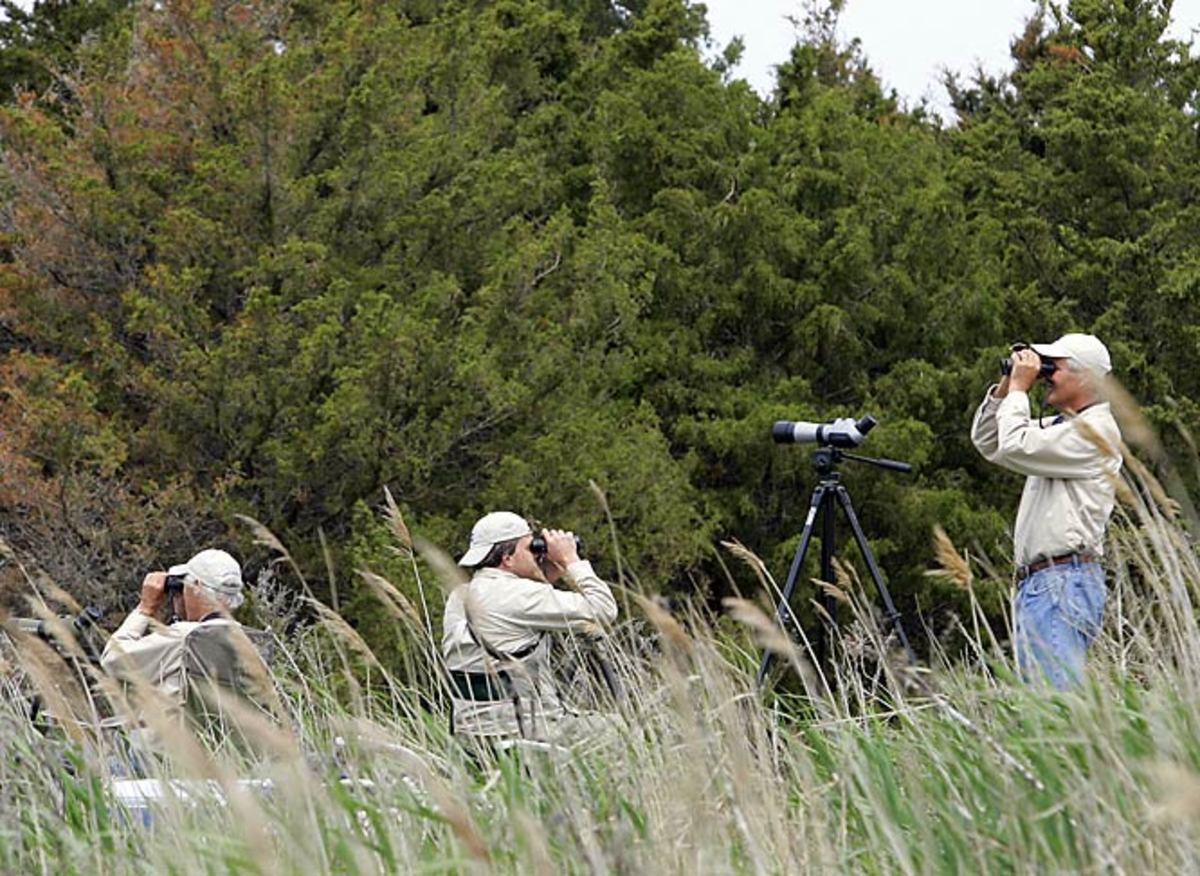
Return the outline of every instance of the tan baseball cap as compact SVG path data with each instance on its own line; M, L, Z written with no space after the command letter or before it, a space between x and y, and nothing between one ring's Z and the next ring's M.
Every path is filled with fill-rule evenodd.
M244 584L240 565L229 553L218 549L206 549L195 555L184 564L173 566L167 572L168 576L183 576L185 580L198 583L222 599L231 611L239 607L244 599L242 591Z
M494 545L502 542L532 534L532 531L527 521L521 516L509 511L490 512L476 522L471 532L469 548L459 561L459 565L467 567L476 566L485 559Z
M1108 374L1112 369L1110 354L1105 345L1093 335L1069 332L1050 344L1030 344L1031 348L1041 357L1054 359L1067 358L1075 360L1089 370L1102 374Z

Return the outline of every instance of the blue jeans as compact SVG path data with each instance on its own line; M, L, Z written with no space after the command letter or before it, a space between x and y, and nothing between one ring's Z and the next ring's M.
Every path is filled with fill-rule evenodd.
M1014 622L1014 640L1017 664L1022 677L1029 683L1044 680L1060 690L1081 684L1087 650L1100 628L1106 595L1104 573L1099 563L1073 563L1069 565L1053 566L1033 573L1020 584L1015 601Z

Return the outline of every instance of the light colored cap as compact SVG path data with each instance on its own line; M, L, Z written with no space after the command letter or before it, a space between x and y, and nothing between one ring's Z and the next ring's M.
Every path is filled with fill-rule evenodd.
M1031 348L1043 358L1067 358L1075 360L1089 370L1102 374L1110 373L1112 369L1110 354L1105 345L1092 334L1071 333L1062 336L1051 344L1031 344Z
M237 609L243 602L243 582L241 568L237 561L227 552L217 549L206 549L193 556L187 563L171 567L167 572L168 576L184 576L186 581L192 581L201 585L219 597L231 611Z
M532 534L529 524L522 516L506 511L499 511L490 513L479 519L472 529L469 548L459 561L459 565L467 567L476 566L485 559L493 546L499 543Z

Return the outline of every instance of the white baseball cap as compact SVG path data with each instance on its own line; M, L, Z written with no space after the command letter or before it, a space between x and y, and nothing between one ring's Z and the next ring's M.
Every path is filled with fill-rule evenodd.
M476 566L484 560L495 544L533 534L529 524L522 516L506 511L490 512L476 522L471 532L469 548L459 561L459 565L467 567Z
M167 572L168 576L184 576L185 580L194 581L209 590L222 599L231 611L239 607L243 601L243 582L241 568L237 561L227 552L217 549L207 549L198 553L184 564L173 566Z
M1030 344L1031 348L1041 357L1054 359L1067 358L1075 360L1089 370L1101 374L1108 374L1112 369L1110 354L1105 345L1095 335L1079 333L1068 333L1050 344Z

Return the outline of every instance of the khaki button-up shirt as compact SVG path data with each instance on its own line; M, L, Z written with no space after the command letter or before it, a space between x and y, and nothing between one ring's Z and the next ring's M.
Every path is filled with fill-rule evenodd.
M195 622L182 621L167 625L156 622L139 610L129 614L107 643L101 658L101 666L110 675L120 678L139 677L153 685L173 703L181 706L186 698L189 680L192 675L213 675L216 679L237 677L246 689L241 692L254 699L265 683L266 669L247 639L242 647L236 647L235 636L245 639L240 623L224 617ZM209 640L213 634L231 643L225 648L207 649L204 655L195 655L193 645L201 646L201 639ZM244 672L239 654L244 651L257 665ZM215 651L217 665L211 665Z
M564 713L549 666L547 632L597 632L617 618L617 606L609 586L597 576L588 560L582 560L569 566L565 572L580 592L561 591L544 582L527 579L497 568L479 569L469 582L452 591L444 609L442 650L449 670L484 673L503 668L487 649L502 655L512 655L536 645L536 649L517 666L507 668L517 692L517 702L475 702L454 698L454 731L478 735L546 738L546 723L559 719Z
M1114 505L1115 483L1122 465L1120 433L1107 402L1094 404L1075 416L1044 426L1031 418L1028 394L1013 390L1001 400L994 397L992 387L977 411L972 428L972 442L987 460L1027 477L1014 528L1014 561L1019 565L1074 552L1086 552L1102 556L1105 529Z

